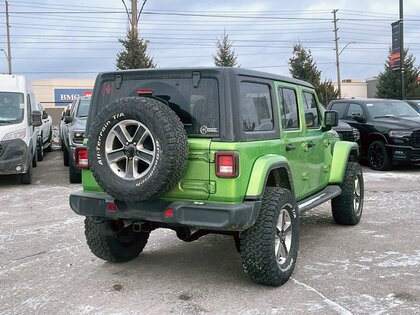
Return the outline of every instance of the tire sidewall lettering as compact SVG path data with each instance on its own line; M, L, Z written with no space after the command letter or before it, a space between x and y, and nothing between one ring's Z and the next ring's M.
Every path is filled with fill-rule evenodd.
M97 163L102 166L104 165L103 160L103 155L104 151L102 147L107 136L109 132L107 129L111 126L112 128L115 124L116 119L117 121L121 120L125 117L124 113L118 113L114 115L112 115L111 119L107 120L102 126L99 133L96 141L95 150L95 155Z
M158 139L155 140L156 148L156 155L154 163L152 167L149 171L147 175L135 184L136 187L138 187L144 184L153 176L156 171L160 161L162 155L161 152L161 147L160 143Z

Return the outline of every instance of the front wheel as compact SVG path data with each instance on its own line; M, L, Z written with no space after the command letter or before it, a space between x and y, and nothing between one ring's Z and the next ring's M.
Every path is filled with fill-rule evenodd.
M370 167L374 170L384 171L390 168L391 164L390 158L385 145L382 141L373 141L370 145L368 151L368 159Z
M148 240L150 232L134 232L132 224L127 224L120 220L107 220L100 222L96 222L90 217L86 217L85 222L85 234L88 245L95 256L104 260L112 262L127 262L137 257L143 250Z
M342 193L338 196L332 199L332 211L333 217L336 223L344 225L355 225L359 223L362 215L364 196L364 183L362 170L360 166L357 162L348 162L344 180L341 185Z
M253 281L263 284L277 286L284 284L290 277L296 264L299 242L299 236L300 232L298 208L291 192L285 189L272 187L267 187L264 193L262 204L256 223L249 229L241 233L240 238L240 249L242 264L245 272Z

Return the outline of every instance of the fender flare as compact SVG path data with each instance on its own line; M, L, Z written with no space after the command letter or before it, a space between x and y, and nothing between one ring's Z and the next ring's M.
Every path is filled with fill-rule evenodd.
M353 142L343 141L339 141L334 144L333 151L333 158L331 166L331 170L330 174L329 183L332 184L342 183L347 165L349 159L353 158L357 161L359 154L359 148L357 143Z
M260 200L262 196L271 172L276 169L282 169L287 175L287 180L290 190L294 196L294 191L293 182L291 174L290 167L288 161L285 157L278 155L273 154L269 154L258 158L255 162L252 169L245 197L246 200Z

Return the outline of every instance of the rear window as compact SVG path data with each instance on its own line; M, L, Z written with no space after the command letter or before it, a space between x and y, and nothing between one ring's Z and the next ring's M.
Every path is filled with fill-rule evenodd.
M163 80L124 80L119 89L115 89L114 81L110 81L102 83L100 94L101 99L99 103L104 106L120 98L138 95L138 90L152 90L154 97L159 98L167 102L169 106L178 116L181 120L188 135L214 136L219 134L219 106L218 83L216 79L208 78L201 78L199 82L194 86L193 80L189 79L172 79L168 78Z

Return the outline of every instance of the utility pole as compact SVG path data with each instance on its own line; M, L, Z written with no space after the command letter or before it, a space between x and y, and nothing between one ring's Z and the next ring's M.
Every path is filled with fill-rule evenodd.
M8 63L9 74L12 74L12 61L11 63L12 58L11 54L10 35L10 30L9 19L8 2L9 1L5 0L6 14L6 24L7 38L7 42L8 48L7 46L8 51L7 55Z
M137 0L131 0L131 30L133 34L137 34L138 30L138 26L137 9Z
M403 0L399 0L399 13L400 29L399 27L400 35L400 61L401 81L401 99L404 100L405 98L405 75L404 54L404 50L403 21Z
M336 14L338 10L336 9L332 11L332 12L334 16L334 20L333 21L334 25L334 29L335 39L334 38L335 43L336 61L337 79L338 91L339 99L341 99L341 84L340 71L339 54L338 41L339 39L338 34L337 21Z

